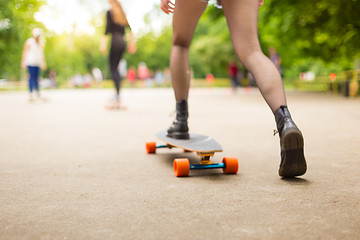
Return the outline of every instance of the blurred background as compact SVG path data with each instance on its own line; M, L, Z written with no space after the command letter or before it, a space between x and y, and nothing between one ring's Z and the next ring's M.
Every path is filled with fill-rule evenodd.
M331 1L327 0L312 1L308 0L297 1L291 0L276 1L266 0L259 13L259 34L263 52L270 57L275 54L280 72L283 76L285 88L312 91L331 91L347 96L359 96L360 62L360 0ZM26 39L30 38L32 29L39 27L44 30L43 38L47 65L47 69L42 72L41 87L46 88L112 88L107 56L100 55L99 47L101 39L105 32L106 12L109 8L108 2L104 0L0 0L0 91L27 89L27 73L20 66L22 52ZM124 87L170 87L171 77L169 73L169 56L171 45L171 17L161 12L158 0L121 0L122 4L136 38L137 50L134 56L126 53L119 67L122 76L126 79L123 84ZM209 5L197 28L191 48L190 57L193 80L193 86L198 87L205 86L228 87L232 84L241 87L255 86L253 79L238 61L234 53L225 19L222 10ZM104 80L99 84L95 79L94 69L100 69ZM237 83L231 82L231 68L236 68ZM138 73L146 65L146 77Z

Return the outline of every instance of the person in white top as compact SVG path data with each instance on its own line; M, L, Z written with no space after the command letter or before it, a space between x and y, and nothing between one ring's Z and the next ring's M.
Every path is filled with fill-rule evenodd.
M36 91L38 99L40 98L39 87L39 82L40 68L45 71L46 67L45 56L44 57L43 47L40 41L40 37L42 33L42 29L38 28L34 28L32 32L33 37L29 39L25 42L22 58L21 65L23 69L28 68L29 74L29 83L30 97L30 101L34 99L33 96L33 91Z

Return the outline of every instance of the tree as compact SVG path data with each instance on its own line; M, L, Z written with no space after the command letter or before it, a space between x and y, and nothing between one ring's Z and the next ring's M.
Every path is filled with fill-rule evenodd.
M45 54L47 59L48 71L56 69L57 77L61 82L67 80L77 74L83 74L90 73L95 66L101 69L106 77L108 74L108 65L107 56L102 56L99 50L100 40L103 34L103 26L98 27L94 26L95 30L95 34L86 34L64 33L56 35L55 33L48 34L47 41L45 47Z
M306 0L266 0L264 5L259 10L259 35L261 46L266 55L270 46L274 46L282 57L286 77L294 78L302 71L312 70L319 74L322 74L331 70L341 70L352 68L355 59L360 57L360 0L346 0L342 1L332 0L320 0L316 1ZM223 20L223 12L215 8L208 8L206 12L212 22L218 22ZM228 31L224 26L223 31Z
M227 24L223 16L222 10L209 6L201 18L196 29L190 51L190 63L196 77L205 77L206 74L211 73L218 77L227 77L227 69L228 63L233 59L237 59L231 42Z
M36 22L34 15L45 2L42 0L2 0L0 3L0 71L0 77L7 77L11 79L19 79L20 73L20 69L21 55L26 39L31 36L31 30L36 27L45 27L40 23Z
M128 66L132 66L136 67L141 62L145 62L149 68L153 70L160 69L164 69L169 67L169 57L171 49L171 36L172 32L170 27L166 27L159 33L154 33L152 30L146 33L136 40L137 50L135 54L131 55L127 53L125 54L125 58L128 62Z
M286 0L278 1L270 0L264 17L266 24L271 25L274 30L274 35L281 41L285 43L295 43L300 51L306 56L319 57L326 61L337 61L342 58L344 58L352 60L359 56L360 48L360 0L344 0L340 1L334 0L320 0L316 1L304 0Z

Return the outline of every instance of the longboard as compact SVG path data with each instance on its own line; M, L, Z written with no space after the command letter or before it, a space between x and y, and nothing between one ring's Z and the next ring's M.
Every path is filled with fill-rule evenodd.
M163 131L156 134L156 137L160 140L166 144L160 145L156 144L156 142L146 142L146 150L148 154L156 153L156 150L162 148L180 148L187 152L195 152L200 158L200 164L190 164L189 159L187 158L180 158L174 159L173 163L175 176L179 177L184 176L188 176L191 170L211 169L218 168L222 168L224 173L229 174L236 174L238 171L238 161L236 157L224 157L222 163L211 163L210 158L217 152L222 152L223 150L222 146L214 139L209 136L191 133L189 139L176 139L168 137L166 131Z
M44 97L36 97L38 98L33 98L29 99L30 104L31 103L42 102L49 102L49 99Z
M127 107L123 105L115 103L109 103L105 105L105 109L110 110L127 110Z

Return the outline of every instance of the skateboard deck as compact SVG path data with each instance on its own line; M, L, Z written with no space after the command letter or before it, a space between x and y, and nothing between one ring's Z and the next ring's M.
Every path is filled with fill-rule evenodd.
M191 169L192 170L222 168L224 173L232 174L236 174L238 170L238 161L236 157L224 157L222 163L211 163L210 158L217 152L222 152L223 149L219 143L214 139L208 136L197 134L190 133L190 139L177 139L171 138L167 136L167 131L163 131L156 134L156 137L160 140L166 144L164 145L160 145L155 142L146 142L146 150L148 154L155 153L157 149L164 148L180 148L184 150L184 152L195 152L200 158L200 164L190 164L189 159L183 158L174 159L174 170L175 176L179 177L184 176L188 176Z
M38 98L33 98L29 99L30 104L31 103L42 102L49 102L49 99L44 97L36 97Z
M127 107L123 105L119 104L106 104L105 107L105 109L110 110L127 110Z
M212 138L208 136L197 134L190 133L190 139L176 139L168 137L167 136L167 131L163 131L158 133L155 136L167 144L175 147L182 148L187 151L200 152L208 153L209 152L222 152L223 150L221 146L217 141Z

